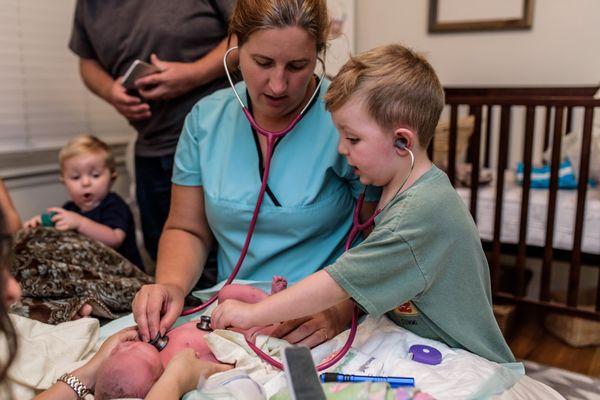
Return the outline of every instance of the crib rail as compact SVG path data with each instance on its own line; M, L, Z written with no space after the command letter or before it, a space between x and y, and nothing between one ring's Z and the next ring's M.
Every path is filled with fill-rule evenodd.
M471 163L471 177L478 177L482 168L492 168L495 172L495 196L493 226L493 237L490 243L486 243L491 271L492 289L495 298L518 303L533 304L540 307L573 315L600 320L600 267L595 287L595 303L590 307L579 305L582 263L590 260L595 268L600 266L600 256L596 254L586 254L582 252L582 243L590 161L590 149L594 119L594 111L600 108L600 100L592 97L599 87L550 88L446 88L446 103L449 110L450 123L447 162L447 173L452 184L456 185L457 164L462 161L457 159L458 118L461 113L474 115L475 121L473 132L470 138L467 158ZM565 134L574 131L581 132L582 138L578 176L577 196L572 249L568 253L569 268L565 302L558 301L552 297L552 278L558 254L565 254L552 246L556 226L559 168L561 157L561 143ZM532 246L526 241L532 186L530 177L534 161L534 149L539 150L540 146L545 149L551 147L550 182L548 193L545 242L543 246ZM508 158L513 144L518 144L522 149L520 156L524 171L520 204L518 242L513 247L501 242L505 181L505 171L510 168ZM525 293L527 257L537 256L541 258L541 272L539 297L533 298ZM514 269L516 273L516 289L510 293L503 291L500 285L501 263L508 248L514 249ZM471 179L469 207L477 223L478 195L481 189L477 179ZM522 129L511 129L517 121L513 121L516 108L524 115L518 124ZM585 226L586 229L598 230L600 226ZM434 151L433 142L428 151L431 156ZM576 111L579 116L578 124L575 120ZM494 115L499 110L499 116Z

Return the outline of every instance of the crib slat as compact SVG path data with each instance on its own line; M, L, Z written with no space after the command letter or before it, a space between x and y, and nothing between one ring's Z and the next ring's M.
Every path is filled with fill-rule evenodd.
M457 134L457 121L458 105L451 105L450 122L449 139L448 162L448 166L447 170L449 179L452 185L455 186L456 164L456 156Z
M550 106L546 106L545 109L545 115L544 132L544 136L543 149L546 150L548 146L549 142L550 130L550 126L552 113L552 109Z
M556 203L558 187L558 177L560 158L560 151L562 135L562 121L564 106L555 107L554 130L552 145L552 149L550 182L548 202L546 236L545 240L544 255L542 266L542 281L540 299L544 301L550 301L550 286L552 265L553 249L553 240L556 209Z
M490 157L491 145L492 129L493 109L493 105L489 104L487 105L486 128L485 147L485 151L484 164L485 168L490 168Z
M504 179L507 162L507 158L509 143L509 133L511 114L511 106L501 106L500 129L500 138L498 152L498 162L496 176L497 182L495 204L494 229L492 249L492 261L491 265L492 271L492 288L494 293L499 290L500 256L501 250L501 244L500 240L501 234Z
M579 291L579 285L581 266L581 254L582 236L587 188L587 183L589 175L590 153L593 112L592 108L587 107L585 110L582 140L580 158L580 169L578 172L578 182L577 205L575 220L575 228L569 275L567 305L576 307Z
M471 175L470 212L475 222L477 222L477 205L480 169L480 156L482 113L482 106L475 106L470 109L471 114L475 115L474 130L471 137L470 149L471 147L471 164L472 166Z
M519 239L517 259L516 258L517 278L517 296L525 296L525 272L526 252L527 246L526 242L528 219L528 210L530 193L533 145L533 140L535 121L535 107L529 105L526 110L525 133L525 139L523 157L523 162L524 166L523 171L523 178L521 202Z

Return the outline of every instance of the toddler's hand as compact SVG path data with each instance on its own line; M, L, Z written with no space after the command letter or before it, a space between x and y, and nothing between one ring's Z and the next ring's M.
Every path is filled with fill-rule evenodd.
M47 209L48 212L54 212L56 213L51 219L54 224L55 228L62 231L69 230L73 230L77 231L80 227L82 221L84 217L74 212L65 210L62 208L56 207L52 207Z
M256 321L256 306L261 303L251 304L245 303L237 300L227 299L223 303L218 305L216 309L212 312L211 319L211 327L214 329L224 329L231 327L246 329L259 325Z
M41 225L42 223L41 219L41 215L37 215L28 220L23 224L23 228L25 229L29 229L34 228Z

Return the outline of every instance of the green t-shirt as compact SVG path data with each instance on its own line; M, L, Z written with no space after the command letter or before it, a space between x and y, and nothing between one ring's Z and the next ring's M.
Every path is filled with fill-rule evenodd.
M489 269L473 219L444 173L434 166L409 188L394 199L376 219L374 230L362 243L346 252L326 270L332 277L365 311L376 317L386 313L397 324L423 337L440 340L452 347L460 347L495 362L514 362L514 358L499 329L492 310Z

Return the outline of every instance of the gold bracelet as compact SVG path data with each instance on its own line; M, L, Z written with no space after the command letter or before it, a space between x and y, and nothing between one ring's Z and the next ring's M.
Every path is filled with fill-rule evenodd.
M62 382L68 385L77 395L79 399L83 399L87 395L93 393L93 391L89 389L81 382L79 378L75 376L68 373L66 373L57 379L57 382Z

